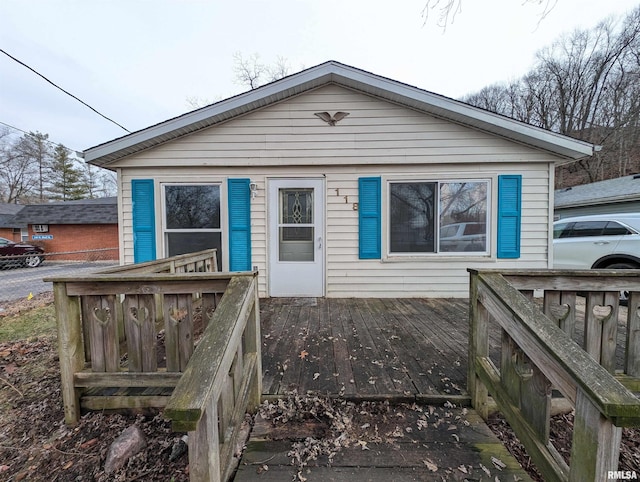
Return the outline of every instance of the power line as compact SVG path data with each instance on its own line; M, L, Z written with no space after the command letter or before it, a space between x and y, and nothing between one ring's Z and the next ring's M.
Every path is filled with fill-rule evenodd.
M1 121L0 120L0 124L15 130L23 133L27 135L33 136L33 132L28 132L24 130L14 126ZM58 143L54 141L46 140L42 140L45 142L50 144L54 146L61 145L63 144L59 143ZM72 150L77 153L82 151L80 151L76 150L69 147L65 146L66 147L71 150Z
M18 59L14 57L2 49L0 49L0 52L4 54L13 60L31 71L55 87L74 99L78 101L105 119L111 122L124 130L128 133L132 133L130 131L112 119L106 116L88 104L77 97L56 84L43 75L38 72L34 69Z

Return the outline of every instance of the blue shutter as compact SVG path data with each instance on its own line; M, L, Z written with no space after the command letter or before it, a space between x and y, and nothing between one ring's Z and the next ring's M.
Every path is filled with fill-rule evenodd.
M365 178L359 178L359 202L358 206L359 220L359 259L381 259L381 177L367 177Z
M137 263L154 260L156 259L155 223L154 194L154 183L153 179L134 179L131 184L132 192L133 239L134 245L134 262Z
M229 229L229 255L230 271L246 271L251 270L251 243L250 220L250 179L228 179L228 207Z
M520 257L521 224L521 195L522 175L502 175L498 177L498 195L497 257L500 258L510 258L514 259Z

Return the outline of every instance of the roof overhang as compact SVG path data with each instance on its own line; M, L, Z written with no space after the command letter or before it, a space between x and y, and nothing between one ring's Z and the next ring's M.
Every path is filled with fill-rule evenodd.
M88 149L83 154L85 161L103 167L125 157L172 140L215 125L327 84L336 84L429 114L553 153L566 161L576 160L593 155L594 145L543 129L443 96L334 61L329 61L247 92Z
M636 202L640 201L640 194L625 194L627 195L613 196L602 198L576 201L565 203L560 203L555 205L555 209L561 209L581 207L588 206L612 204L631 202Z

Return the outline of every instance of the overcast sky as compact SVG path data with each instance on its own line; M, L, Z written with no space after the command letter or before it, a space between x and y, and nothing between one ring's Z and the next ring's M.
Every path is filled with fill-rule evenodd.
M233 54L240 51L246 58L257 52L264 63L274 63L279 56L287 59L294 72L332 59L456 99L492 83L513 80L531 69L536 52L575 28L589 28L608 16L624 14L639 4L637 0L560 0L546 18L538 22L544 7L519 0L462 0L462 10L444 32L437 24L437 11L425 22L422 13L426 0L152 0L0 0L0 47L131 131L141 129L192 110L187 101L189 96L216 101L247 90L234 81ZM28 131L39 131L74 150L82 150L127 134L4 55L0 53L0 122Z

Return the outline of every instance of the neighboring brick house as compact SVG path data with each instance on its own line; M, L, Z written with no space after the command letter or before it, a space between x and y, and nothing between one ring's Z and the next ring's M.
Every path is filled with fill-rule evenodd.
M28 226L28 242L43 247L47 253L61 253L48 256L48 260L118 260L119 255L117 199L113 197L31 205L24 206L13 218L11 222Z
M27 224L17 224L14 219L16 215L25 206L21 205L15 204L0 203L0 237L2 237L17 242L22 241L26 241L27 237Z

